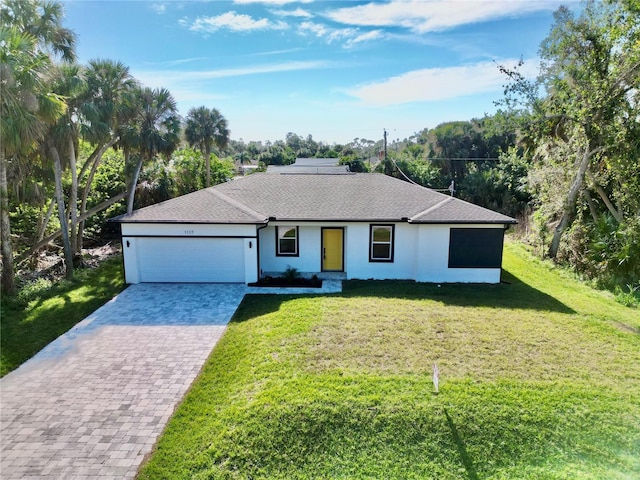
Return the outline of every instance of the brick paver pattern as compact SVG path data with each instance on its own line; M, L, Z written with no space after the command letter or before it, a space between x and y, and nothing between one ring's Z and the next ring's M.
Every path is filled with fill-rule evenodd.
M0 476L3 480L57 478L118 479L133 478L145 455L149 453L175 408L195 378L246 292L244 285L157 285L142 284L132 286L51 344L30 360L0 381Z

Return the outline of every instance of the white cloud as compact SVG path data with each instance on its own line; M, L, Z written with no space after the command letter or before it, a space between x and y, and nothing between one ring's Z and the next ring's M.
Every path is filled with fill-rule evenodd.
M311 35L324 40L330 44L339 41L344 41L344 48L350 48L357 44L381 38L385 35L379 30L375 30L368 32L362 33L360 29L354 28L335 28L319 23L308 21L300 23L297 32L303 36Z
M303 36L310 35L314 36L318 38L325 39L329 44L337 40L343 39L355 36L357 31L356 29L349 28L337 29L328 27L325 25L313 22L307 21L301 23L298 27L298 33Z
M150 5L150 8L158 14L164 14L166 11L166 5L161 3L154 3Z
M554 10L559 6L560 2L556 0L491 0L487 1L477 0L458 1L444 0L392 0L387 3L374 2L359 6L339 8L328 12L327 16L334 21L348 25L371 26L404 27L418 33L443 30L466 24L475 23L501 18L518 16L537 11Z
M239 14L234 11L230 11L223 14L211 17L198 17L194 22L189 25L187 20L183 18L178 22L183 26L187 25L190 30L198 32L211 33L223 29L225 29L236 32L246 32L258 30L282 30L289 27L283 22L273 22L265 18L255 19L248 15L244 14Z
M141 71L135 72L135 77L139 79L142 83L148 86L156 86L159 82L165 87L170 88L172 83L178 85L190 82L197 82L213 79L271 73L328 68L336 65L329 62L323 61L298 61L270 64L264 64L238 68L196 71L167 70Z
M283 10L285 9L272 10L271 13L277 16L286 17L309 18L313 17L313 14L299 7L294 10Z
M303 50L303 48L297 47L294 48L278 50L274 50L262 52L257 52L250 55L252 56L263 56L278 55L291 53L298 52Z
M358 35L357 36L349 40L346 44L347 47L351 47L359 43L361 43L375 40L380 39L384 37L384 33L380 30L374 30Z
M207 60L210 58L208 57L194 57L192 58L186 58L173 60L169 60L160 62L153 62L153 63L161 65L171 66L180 65L188 63L197 62ZM147 62L150 63L152 62Z
M419 102L438 101L495 91L499 91L506 80L505 76L501 74L496 62L482 62L470 65L442 68L430 68L411 71L388 79L363 85L347 90L346 93L357 98L365 105L382 106ZM534 78L538 70L538 60L527 60L520 71L528 78ZM518 60L506 60L498 62L506 65L516 64Z

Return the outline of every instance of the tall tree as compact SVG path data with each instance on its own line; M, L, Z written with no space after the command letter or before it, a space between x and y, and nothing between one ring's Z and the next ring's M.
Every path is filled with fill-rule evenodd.
M186 119L185 136L189 144L200 149L205 157L206 181L206 187L211 186L210 175L210 159L213 146L225 149L229 141L230 132L227 126L227 121L217 109L210 109L202 105L201 107L193 108L189 111Z
M64 110L64 104L59 97L48 91L44 80L52 64L51 56L58 56L66 61L74 61L75 34L62 26L63 8L60 2L44 2L40 0L5 0L0 6L0 26L2 38L0 52L1 57L0 70L2 90L0 97L2 108L1 120L2 124L0 155L0 214L2 227L3 289L10 294L14 292L13 254L10 241L10 228L6 166L6 160L10 158L16 162L33 148L38 140L42 139L47 122L53 122Z
M55 123L50 126L45 138L45 151L53 165L55 184L55 195L61 227L65 264L65 273L67 278L72 278L74 269L73 256L77 249L76 242L77 218L78 182L76 153L79 140L79 128L78 123L79 111L86 87L81 67L75 64L63 65L58 68L51 85L52 91L66 100L66 112ZM66 209L62 185L62 178L63 166L68 166L71 174L71 188Z
M542 64L541 77L547 94L543 104L546 131L542 131L543 141L549 148L571 153L568 167L572 173L572 179L554 230L549 252L552 258L556 258L562 236L574 220L580 195L584 190L588 173L599 169L598 164L615 154L621 143L628 142L628 131L637 129L639 106L633 103L632 92L640 86L640 21L637 14L630 12L623 2L598 3L589 1L578 18L564 6L555 13L555 23L548 38L543 43L541 49ZM605 203L612 203L608 197Z
M95 175L105 152L119 141L129 122L133 121L135 114L134 102L129 101L134 93L137 83L131 75L127 66L118 61L97 59L90 61L85 74L87 85L86 94L81 108L84 119L82 133L84 138L94 146L93 151L82 167L79 178L83 178L85 173L89 171L82 192L80 204L80 216L87 211L87 202ZM81 222L78 228L76 245L79 252L82 247L84 222Z
M47 95L46 87L41 80L51 66L49 56L36 51L36 39L31 35L19 32L16 28L8 28L3 25L0 29L0 67L0 186L2 273L2 288L7 294L15 293L14 279L13 252L11 242L11 230L9 212L9 191L7 177L7 162L18 162L19 158L35 148L37 142L43 135L46 121L59 114L63 105L56 97Z
M179 146L180 121L175 100L167 89L152 89L146 87L138 90L136 97L137 114L135 120L135 128L137 140L137 148L139 155L132 177L127 204L127 212L132 213L136 187L142 166L145 161L149 161L158 155L169 155Z
M75 61L75 34L62 25L64 11L62 3L54 1L32 0L4 0L0 13L0 20L4 26L11 26L18 31L32 36L35 40L35 48L41 53L50 54L63 60L69 62Z

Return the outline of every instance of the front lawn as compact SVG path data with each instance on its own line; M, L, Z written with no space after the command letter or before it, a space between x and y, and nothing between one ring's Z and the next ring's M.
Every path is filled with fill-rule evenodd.
M49 343L64 333L118 293L125 287L122 269L122 257L117 257L105 261L95 269L79 271L73 281L64 281L45 290L31 294L32 300L23 302L20 298L12 298L3 296L1 306L0 341L0 377L5 375L19 366L34 355Z
M140 479L175 478L270 478L293 479L311 478L558 479L619 479L640 478L640 313L614 302L611 295L591 289L528 255L520 245L507 243L503 285L426 285L407 282L346 282L344 294L325 296L247 296L200 375L169 423L151 458L140 472ZM440 394L434 394L431 377L433 361L440 369Z

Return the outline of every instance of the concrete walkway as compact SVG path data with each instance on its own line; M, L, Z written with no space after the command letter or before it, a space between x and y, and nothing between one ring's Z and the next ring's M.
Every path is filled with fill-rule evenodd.
M325 281L322 289L286 289L254 288L232 284L145 284L133 285L46 347L34 357L0 381L0 476L3 480L20 479L120 479L133 478L144 458L151 450L175 408L190 386L246 293L322 294L341 291L341 281Z

